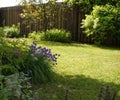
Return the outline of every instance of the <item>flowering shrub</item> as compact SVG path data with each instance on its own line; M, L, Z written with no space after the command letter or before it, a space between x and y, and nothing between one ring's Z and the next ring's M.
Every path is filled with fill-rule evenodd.
M23 67L20 69L31 76L32 82L37 83L41 83L49 81L52 79L52 71L51 67L56 64L57 64L57 60L58 56L61 56L58 54L52 54L51 49L48 49L44 47L39 46L38 48L37 45L34 41L30 46L29 49L29 51L24 61Z
M52 80L53 73L52 70L52 66L56 65L57 63L57 59L59 55L60 54L54 54L50 51L52 50L44 47L38 46L37 45L34 41L28 48L28 45L24 44L22 43L24 42L17 41L19 42L1 41L0 44L1 49L0 50L0 65L11 65L16 68L20 72L24 72L24 73L29 75L31 78L32 82L37 83L41 83L46 82Z
M44 59L48 60L52 62L54 63L52 64L57 64L57 57L61 55L59 54L52 54L51 49L48 49L44 47L39 46L38 48L37 45L34 41L30 47L30 50L31 56L35 56L34 59L37 60L38 60L37 56L44 56Z

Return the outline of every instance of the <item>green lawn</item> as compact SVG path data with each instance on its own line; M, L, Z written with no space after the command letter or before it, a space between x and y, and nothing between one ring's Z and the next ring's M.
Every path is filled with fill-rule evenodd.
M111 86L111 88L116 89L118 92L116 100L120 100L120 49L114 48L102 47L98 47L93 45L81 44L74 43L68 44L59 43L51 42L39 42L39 45L45 46L46 47L51 48L54 53L58 53L62 55L58 58L58 65L55 67L53 69L55 73L55 80L52 82L38 86L37 85L37 90L39 86L39 91L41 100L64 100L65 93L65 89L68 89L69 91L69 100L97 100L98 94L98 93L100 86L107 85Z

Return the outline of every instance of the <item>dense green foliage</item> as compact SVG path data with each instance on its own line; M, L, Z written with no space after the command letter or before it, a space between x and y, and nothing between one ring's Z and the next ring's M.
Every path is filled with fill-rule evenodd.
M3 65L5 66L0 66L0 74L7 76L10 75L17 73L18 73L17 67L16 69L14 66L10 65Z
M0 99L2 98L5 100L13 99L17 100L20 98L23 100L33 100L32 95L33 97L33 95L32 91L29 91L30 85L29 87L29 82L36 83L36 84L41 83L45 83L52 80L53 79L53 75L52 66L55 66L53 65L57 64L57 57L60 55L56 54L52 54L51 49L48 49L44 47L39 46L38 48L34 42L32 45L27 45L27 44L24 39L21 39L17 40L14 38L13 40L12 38L0 37L0 76ZM27 77L30 77L29 80L26 78L26 76L19 77L20 73L27 75Z
M0 100L33 100L33 91L30 90L31 86L31 84L29 82L29 78L27 77L26 76L24 73L21 73L17 74L13 74L9 76L5 76L0 74Z
M16 41L17 40L12 41L7 39L4 40L4 38L0 43L0 61L0 65L4 65L2 69L3 76L12 73L10 67L11 66L4 67L7 65L5 64L9 64L13 66L11 68L14 67L20 72L24 72L24 73L29 75L30 76L33 83L44 83L48 81L52 80L52 68L53 64L57 64L57 54L52 54L51 50L44 47L38 47L34 44L33 43L30 47L24 42L26 41L20 41L22 40ZM6 72L11 71L8 73Z
M4 31L3 27L0 27L0 37L3 37L4 36L4 32L2 31Z
M23 41L19 40L21 41L17 40L19 41L12 39L14 40L4 39L6 38L1 38L0 41L0 49L1 47L0 52L0 56L1 54L0 59L0 65L2 65L11 64L15 66L16 64L16 66L19 64L17 64L20 60L21 62L23 57L24 59L25 52L23 51L27 50L27 44L25 44L25 41Z
M41 40L49 41L53 41L60 42L67 43L71 42L71 33L69 32L64 31L66 30L54 29L50 29L52 30L48 30L42 33L41 34Z
M86 15L86 19L84 21L83 19L82 26L82 27L86 29L85 30L84 32L89 36L89 35L93 35L93 37L94 41L100 44L104 44L105 42L105 40L110 39L118 39L116 40L120 41L120 15L119 8L115 7L111 5L106 5L104 6L95 6L93 9L93 10L90 15Z
M57 64L57 56L59 55L55 54L52 54L51 50L44 47L38 46L38 48L36 43L35 43L31 44L31 45L29 49L29 51L24 59L23 65L20 70L21 70L26 73L30 75L32 79L32 82L35 83L44 83L50 81L51 81L53 76L51 75L53 74L52 71L52 66L55 64Z
M51 73L52 70L51 69L52 65L46 60L45 60L43 56L40 56L36 58L35 56L35 58L30 56L30 54L27 58L26 60L25 58L24 65L21 69L22 71L29 74L32 78L31 77L32 83L40 84L41 83L45 83L52 80L52 71Z
M91 12L93 7L96 5L101 5L110 4L114 6L118 6L119 8L120 4L120 1L118 0L63 0L66 2L73 5L77 5L85 11L87 12Z
M34 32L36 31L32 32L28 34L28 38L32 39L36 41L40 41L41 39L41 32Z
M4 35L7 37L13 38L14 37L19 37L19 32L20 34L19 27L17 26L13 25L10 27L6 27L8 26L4 27Z
M56 17L54 16L58 13L56 13L56 9L59 9L57 4L55 0L49 0L45 2L47 2L46 4L42 3L46 1L39 0L41 1L37 0L21 0L21 4L24 5L24 8L21 14L20 15L24 22L29 22L34 25L35 24L37 23L35 22L40 22L38 21L42 22L42 24L44 27L45 32L47 30L47 26L53 27L53 23L52 25L50 21L49 21L51 17ZM29 24L28 27L30 26Z
M19 37L20 33L19 26L17 26L13 24L11 27L6 26L4 27L0 27L0 36L12 38L17 37Z

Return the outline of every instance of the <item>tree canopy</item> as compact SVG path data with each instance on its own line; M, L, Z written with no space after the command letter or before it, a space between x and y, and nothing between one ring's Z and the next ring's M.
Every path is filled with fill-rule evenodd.
M88 12L92 11L93 6L97 5L101 5L110 4L114 6L118 6L119 8L120 4L120 0L65 0L63 1L73 5L77 5L84 10Z

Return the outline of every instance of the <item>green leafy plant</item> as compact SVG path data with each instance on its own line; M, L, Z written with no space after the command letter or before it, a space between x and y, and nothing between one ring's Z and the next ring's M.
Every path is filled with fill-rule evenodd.
M3 27L0 27L0 37L4 37L4 31L3 33L4 29Z
M21 71L25 73L26 74L27 74L31 77L31 81L34 83L40 83L47 82L51 80L52 80L53 73L52 70L52 66L56 64L57 64L57 57L60 55L56 54L52 54L51 49L48 49L44 47L39 46L37 47L36 43L33 43L30 47L22 42L25 42L23 41L18 41L18 43L15 39L15 41L8 41L10 42L3 40L6 42L1 41L0 45L2 49L0 49L0 64L3 65L9 64L16 67L19 72L21 72ZM5 68L4 72L7 72Z
M104 6L95 6L93 9L93 10L90 15L86 15L86 17L82 22L82 28L86 29L85 30L85 32L84 30L85 34L89 35L87 36L93 35L93 40L94 38L95 43L100 44L105 44L106 40L109 38L114 39L118 39L116 40L120 41L120 27L119 29L120 23L120 15L119 8L115 7L111 5L106 5Z
M33 32L28 34L28 38L30 38L36 41L40 41L40 37L41 39L40 34L42 33L38 32L34 32L36 31Z
M31 79L33 83L42 83L47 82L52 80L53 73L52 70L52 66L56 64L57 64L57 57L60 55L56 54L52 54L51 50L44 47L38 46L37 48L37 44L33 42L30 47L29 51L25 59L24 60L23 67L21 68L21 72L22 71L27 74L30 75Z
M17 26L13 25L10 27L6 26L5 28L4 26L4 33L6 37L10 37L11 38L15 37L19 37L19 32L20 34L19 27Z
M41 40L50 41L62 42L67 43L67 42L71 42L71 33L69 32L64 31L66 30L54 29L50 29L52 30L48 30L42 33L41 36Z
M12 60L12 47L8 46L8 44L6 44L7 41L3 43L1 41L0 45L1 49L0 48L0 53L1 57L0 55L0 60L1 62L0 63L1 65L10 64ZM4 41L3 38L2 40Z
M51 17L55 17L56 14L57 16L56 9L58 9L58 5L56 1L54 0L50 0L46 1L45 0L46 4L43 4L44 1L40 0L21 0L21 4L25 6L24 7L23 11L20 15L20 17L24 19L23 21L25 22L29 22L33 24L33 25L37 25L36 22L41 22L43 23L44 31L46 31L48 27L48 26L53 27L53 26L50 21L49 21ZM27 26L32 27L30 24Z
M25 59L23 59L25 55L25 51L27 50L27 47L24 40L23 41L19 40L10 40L1 38L0 45L0 49L1 47L0 52L0 56L1 54L0 59L0 65L4 65L9 64L15 66L20 65L18 64L24 60Z
M10 65L3 65L5 66L0 66L0 70L1 74L7 76L13 74L18 73L17 67L16 69L14 66Z
M29 81L30 77L29 79L25 74L21 72L22 73L17 74L9 75L11 76L6 76L0 75L0 100L33 100L33 90L32 92L31 87L32 87Z
M120 4L120 1L116 0L64 0L64 2L68 2L66 3L74 5L79 6L79 8L80 8L86 12L89 13L93 10L91 9L96 5L100 5L98 6L103 5L110 4L114 6L118 6L119 8ZM86 6L87 6L87 7L86 8Z

